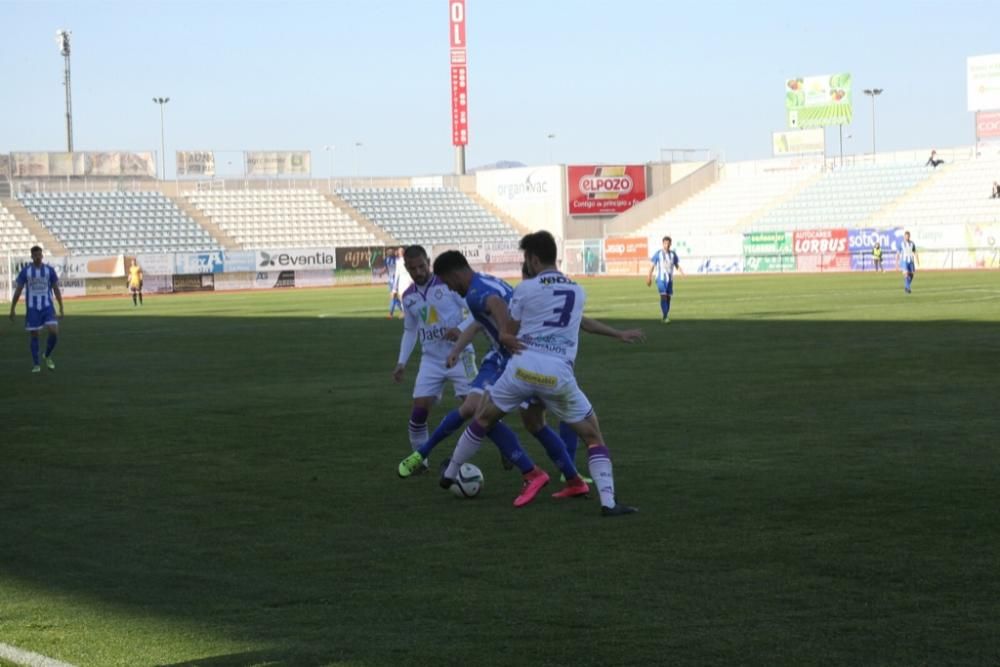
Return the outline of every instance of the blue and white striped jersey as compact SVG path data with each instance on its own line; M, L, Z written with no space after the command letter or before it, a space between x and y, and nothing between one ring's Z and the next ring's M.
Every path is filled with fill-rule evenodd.
M509 304L514 290L507 282L490 275L476 272L473 277L466 295L466 303L474 319L481 324L491 341L493 350L500 353L505 358L509 357L509 352L499 343L499 333L496 321L488 312L487 300L492 295L498 295L505 303Z
M656 267L655 274L655 279L659 281L662 280L667 281L671 280L675 267L679 266L679 259L677 255L673 250L667 251L660 249L651 258L651 263Z
M50 266L43 263L37 267L32 263L22 268L17 278L17 285L24 287L25 301L27 308L40 311L44 311L53 306L53 298L52 287L58 284L58 278L55 270Z

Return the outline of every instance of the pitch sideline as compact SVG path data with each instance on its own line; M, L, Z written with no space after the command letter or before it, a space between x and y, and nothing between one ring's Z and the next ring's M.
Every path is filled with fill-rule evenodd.
M73 665L35 653L17 648L8 644L0 643L0 658L25 667L74 667Z

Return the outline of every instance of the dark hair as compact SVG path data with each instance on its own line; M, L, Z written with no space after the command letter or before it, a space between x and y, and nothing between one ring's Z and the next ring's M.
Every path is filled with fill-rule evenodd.
M40 246L36 245L31 247L30 252L31 253L33 253L37 251L42 252L43 250Z
M450 250L442 253L434 260L433 269L434 274L439 276L464 269L471 269L464 255L460 252L456 250Z
M670 241L672 244L672 238L669 236L664 236L662 239L662 241Z
M407 247L404 251L404 259L415 259L421 257L427 257L426 250L420 245L412 245Z
M520 240L519 247L526 255L531 255L538 258L543 264L550 265L555 264L557 256L557 247L555 239L549 232L543 230L526 235Z

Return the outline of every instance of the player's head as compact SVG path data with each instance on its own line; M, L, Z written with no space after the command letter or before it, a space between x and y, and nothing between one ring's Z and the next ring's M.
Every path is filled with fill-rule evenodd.
M403 247L399 247L397 250L397 253L396 253L399 258L404 258L404 252L405 252Z
M41 247L37 245L31 247L30 252L33 263L37 266L42 263L43 255L43 251Z
M664 236L662 239L662 243L663 249L669 251L672 245L672 240L670 236Z
M406 248L403 255L404 259L404 266L415 284L422 286L426 284L429 280L431 275L431 271L427 254L425 249L419 245L411 245Z
M521 272L529 278L538 275L543 269L555 267L557 256L557 247L554 237L548 232L543 230L526 235L520 240L519 247L524 253L524 263Z
M904 234L904 239L907 241L911 240L910 239L910 233L909 231L905 231Z
M449 288L462 296L466 295L473 277L473 272L464 255L460 251L451 250L441 253L434 261L433 270L435 275L445 282Z
M132 258L131 262L131 266L138 266L137 260L136 258Z

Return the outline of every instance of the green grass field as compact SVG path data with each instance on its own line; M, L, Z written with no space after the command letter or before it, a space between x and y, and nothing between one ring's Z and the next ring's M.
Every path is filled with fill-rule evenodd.
M406 433L410 386L390 383L402 325L386 320L384 288L151 297L140 311L125 300L68 301L55 372L33 377L22 322L0 324L0 372L3 382L0 476L0 642L79 665L360 665L986 665L1000 663L1000 437L1000 273L920 273L912 296L903 295L900 275L750 276L679 279L671 326L660 325L655 294L639 280L587 280L589 314L621 327L645 326L649 341L632 348L604 338L584 337L577 376L597 408L614 459L619 497L642 508L639 515L602 520L596 499L556 502L544 495L523 510L510 507L520 485L487 444L477 459L488 481L482 497L464 502L439 489L433 476L399 480L394 467L409 450ZM538 443L526 437L528 452L551 469ZM452 404L451 398L431 415L433 425ZM434 461L450 452L454 439L440 446Z

